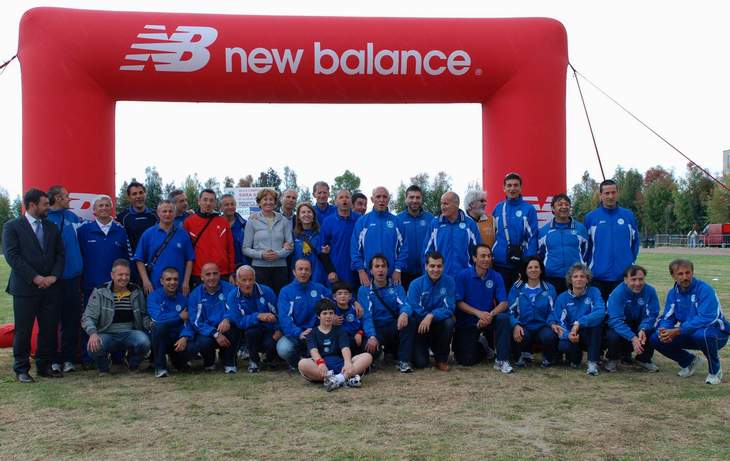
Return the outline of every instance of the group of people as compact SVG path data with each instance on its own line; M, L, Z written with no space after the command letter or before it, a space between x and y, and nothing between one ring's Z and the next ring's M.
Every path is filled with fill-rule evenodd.
M552 197L553 219L539 228L535 208L522 199L522 178L514 172L504 176L505 199L487 214L485 192L468 192L463 211L458 194L448 191L441 198L438 217L422 209L423 193L415 184L406 189L406 210L396 215L389 211L390 194L384 186L373 189L369 213L365 195L339 189L330 205L330 188L324 181L313 187L314 203L297 203L297 191L261 189L256 197L260 210L245 219L236 212L235 197L205 189L199 193L197 211L191 212L185 193L175 190L153 210L147 209L144 185L134 182L126 189L130 207L113 219L111 198L103 196L93 202L94 220L83 222L69 210L68 190L58 185L46 192L31 188L24 196L25 215L5 225L3 236L4 253L11 269L8 287L15 315L14 370L19 382L31 382L29 354L33 321L38 320L37 374L53 378L74 371L79 362L109 374L111 359L136 370L149 354L158 378L169 376L169 364L183 371L198 357L206 370L216 370L217 357L224 373L236 373L239 358L248 354L248 372L258 372L264 364L282 360L310 381L323 382L328 391L342 386L359 387L365 371L376 369L385 353L391 354L404 374L431 365L448 372L451 352L457 364L471 366L494 359L494 369L506 374L533 361L535 344L542 349L541 367L550 367L564 359L577 369L587 351L587 374L598 375L600 358L605 349L604 370L614 373L622 362L630 361L650 372L659 370L651 359L655 349L679 364L682 377L691 376L702 359L688 350L700 350L708 360L707 384L718 384L723 379L718 352L727 343L730 327L713 288L695 277L691 261L674 260L668 270L675 281L661 316L655 289L646 282L647 270L635 264L639 249L639 237L634 213L617 205L617 184L609 179L600 184L601 206L587 214L583 224L571 217L571 199L563 193Z

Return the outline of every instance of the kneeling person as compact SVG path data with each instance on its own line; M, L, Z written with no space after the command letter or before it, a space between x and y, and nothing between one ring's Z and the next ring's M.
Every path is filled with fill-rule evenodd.
M316 309L319 325L313 328L306 336L307 345L311 358L301 359L298 364L299 371L307 380L317 382L322 381L326 389L330 391L345 385L349 387L361 387L361 374L366 371L372 361L372 355L365 353L359 354L353 357L349 348L350 340L344 329L334 325L336 304L329 299L320 299L316 305Z
M350 340L350 350L355 354L363 352L363 339L364 337L363 324L360 318L362 315L362 308L358 302L352 300L352 287L345 282L336 282L332 287L333 298L337 307L335 311L335 325L340 326L346 331Z
M152 321L151 332L155 373L155 377L159 378L168 377L167 364L167 356L169 353L172 362L176 369L181 370L187 367L187 362L183 353L184 349L180 340L184 323L188 318L187 299L179 290L179 274L177 269L173 267L163 269L160 280L161 288L155 289L149 296L147 300L147 308Z

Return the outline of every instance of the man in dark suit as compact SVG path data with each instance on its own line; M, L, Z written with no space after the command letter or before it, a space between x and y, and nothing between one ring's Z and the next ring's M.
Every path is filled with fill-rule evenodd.
M58 227L51 222L45 219L49 208L49 199L46 193L40 190L31 188L24 194L23 201L26 212L25 215L6 223L3 230L3 251L11 271L6 291L13 296L13 307L15 323L15 333L13 343L14 363L13 367L18 381L22 383L29 383L35 381L30 374L30 356L31 333L34 322L37 318L39 328L36 358L36 368L39 375L46 377L63 377L61 371L51 369L51 362L54 357L56 346L58 287L55 282L62 276L64 268L64 249Z

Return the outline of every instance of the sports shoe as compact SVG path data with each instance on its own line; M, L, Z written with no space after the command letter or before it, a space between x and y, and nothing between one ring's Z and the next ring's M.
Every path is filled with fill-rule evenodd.
M520 356L518 360L516 361L515 366L519 368L523 368L525 367L527 363L524 358L523 356Z
M687 378L691 376L695 373L696 367L703 361L699 356L695 355L693 360L689 366L679 369L678 376L683 378Z
M402 373L409 373L413 371L413 370L409 362L405 361L399 361L397 367L399 372Z
M503 373L507 374L512 372L513 370L512 366L510 365L509 361L505 360L506 361L501 361L497 360L494 365L494 369L502 373Z
M155 378L164 378L169 376L168 371L165 369L157 369L159 370L155 370Z
M528 364L533 362L533 354L530 352L522 352L520 358L522 358Z
M347 380L345 384L348 387L354 388L358 388L362 386L361 378L360 375L356 374Z
M62 372L61 364L57 363L53 363L51 366L51 370L58 372Z
M493 360L496 356L496 354L494 350L490 347L486 338L484 335L480 335L478 341L481 345L483 348L485 352L485 357L487 361Z
M659 370L658 366L652 361L644 362L637 360L636 359L635 363L642 368L648 372L658 372Z
M332 374L328 374L325 378L323 382L325 389L329 392L341 387L342 384L338 382Z
M258 364L254 362L250 362L248 366L248 372L251 373L256 373L260 371L260 368Z
M552 363L547 359L543 359L541 363L541 368L550 368L552 365Z
M616 360L608 360L604 365L604 369L608 372L616 372L617 370L618 365L618 361Z
M250 355L247 347L244 346L238 350L237 355L238 359L243 360L248 360L250 357Z
M72 362L64 362L63 365L63 370L62 368L63 373L75 372L75 367Z
M235 366L225 366L224 369L224 373L227 374L236 374L237 372L237 367Z
M211 371L215 371L217 365L213 364L212 365L204 366L203 370L206 371L210 372Z
M723 376L723 372L721 368L717 373L713 374L709 373L708 374L705 381L705 384L716 385L721 383Z
M588 363L587 361L587 369L586 373L591 376L597 376L599 372L597 363L589 361Z

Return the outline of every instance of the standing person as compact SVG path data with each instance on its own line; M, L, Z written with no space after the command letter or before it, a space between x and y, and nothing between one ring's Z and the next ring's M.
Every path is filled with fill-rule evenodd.
M293 230L296 218L295 215L298 195L297 191L293 189L288 189L282 192L280 209L282 216L289 220Z
M423 194L421 188L416 185L411 185L406 190L406 209L397 215L397 219L404 231L404 237L406 244L409 249L407 264L401 275L401 282L406 291L410 285L411 281L423 274L423 249L429 235L429 227L434 218L433 214L423 209Z
M697 224L694 224L691 229L687 236L688 238L688 247L691 248L696 248L697 244L698 232L698 228Z
M162 271L160 283L161 287L154 290L147 298L147 310L151 320L151 346L154 358L155 378L163 378L168 376L167 363L167 355L169 354L172 362L176 369L184 370L187 366L180 340L184 323L188 318L188 300L180 291L180 278L177 269L169 266Z
M689 352L689 350L700 350L708 360L708 374L705 380L706 384L716 385L722 382L723 374L718 352L727 344L730 331L730 323L724 315L716 291L707 283L694 277L694 267L691 261L683 259L675 259L669 265L670 274L675 281L674 287L668 291L663 315L657 325L657 329L651 337L651 345L658 351L678 364L681 368L677 375L683 378L692 376L702 361L700 357Z
M326 182L322 181L318 181L313 185L312 194L315 199L315 211L317 216L318 222L323 223L325 219L332 215L336 212L336 207L329 204L330 188Z
M582 358L582 350L588 350L587 374L593 376L598 375L598 362L600 354L603 325L606 312L605 305L598 289L590 286L592 275L589 268L583 264L577 262L568 271L566 278L569 289L557 297L549 322L553 330L559 337L559 351L565 353L572 367L579 368Z
M557 295L567 290L565 275L570 267L577 262L585 264L588 250L588 235L585 226L571 217L571 199L563 193L554 195L551 202L552 211L554 218L539 229L538 253L545 269L545 279L555 288Z
M163 269L170 267L176 268L179 274L184 274L181 289L182 294L187 296L189 292L190 282L195 254L189 237L186 231L174 225L174 208L171 202L163 199L158 205L157 210L160 222L146 231L141 238L133 258L135 262L142 281L145 294L149 294L157 288L161 287L160 282Z
M31 333L36 319L38 323L38 346L36 354L36 369L39 376L55 378L62 377L62 372L51 368L56 342L58 292L57 281L62 276L64 268L64 250L63 243L58 227L46 219L49 203L47 194L40 190L31 188L24 194L23 203L26 211L24 215L5 223L3 227L3 253L11 270L6 290L13 298L13 309L15 328L13 343L14 370L17 380L21 383L31 383L35 381L30 374L30 365Z
M312 280L323 285L327 284L328 274L336 270L329 257L330 248L321 244L320 226L316 219L314 208L309 202L303 202L297 207L296 214L296 224L294 230L294 243L293 260L305 259L309 260L312 267Z
M465 195L466 214L475 221L481 237L481 243L487 244L491 249L494 244L495 240L495 235L494 218L485 211L487 200L487 193L482 190L471 190Z
M244 237L245 227L247 222L236 210L236 201L233 194L224 194L221 198L221 211L228 222L230 227L233 241L234 257L234 263L236 268L242 265L250 262L243 254L242 248Z
M599 289L604 300L607 300L610 294L623 280L623 274L626 268L634 264L639 252L639 239L637 221L632 211L618 206L617 199L618 190L616 182L609 179L600 183L599 188L601 205L586 215L584 223L589 235L588 256L590 262L589 266L594 276L593 285Z
M655 325L659 312L659 302L655 289L644 280L648 272L642 266L632 265L627 268L624 275L624 283L620 284L611 294L608 301L608 327L606 331L606 340L608 348L607 361L604 367L606 371L613 372L617 371L619 359L623 357L631 359L631 349L635 354L636 363L647 371L654 372L659 371L657 366L652 362L653 350L649 341L655 329Z
M367 207L368 201L366 195L361 192L356 192L352 194L352 207L353 211L357 212L358 214L363 215L367 212Z
M79 337L82 308L81 303L81 274L84 267L77 236L77 229L82 223L81 219L69 210L70 197L67 189L60 185L49 187L48 193L50 208L47 219L58 226L64 247L64 256L65 264L62 277L57 281L59 301L58 306L60 333L60 348L59 353L51 368L67 373L75 370L74 364Z
M218 267L224 280L230 281L234 280L235 262L234 241L228 219L218 214L216 210L217 202L216 193L211 189L203 189L200 193L198 199L199 210L183 222L183 228L189 235L195 254L195 261L191 278L192 288L200 283L202 265L211 262L215 263Z
M130 242L132 253L136 251L137 245L143 233L149 228L153 226L157 223L157 216L154 211L146 207L146 189L144 185L138 182L134 181L127 186L126 193L130 206L127 210L122 211L117 217L117 221L124 227ZM136 277L133 270L132 278Z
M368 286L370 282L366 269L368 262L376 254L383 254L388 258L389 266L393 270L389 275L395 284L399 284L401 280L401 272L406 267L408 259L408 252L407 245L404 239L404 232L395 215L389 212L388 208L390 197L388 190L384 187L376 187L371 198L373 205L373 210L360 218L355 224L351 239L350 250L352 265L352 269L358 272L360 285Z
M277 194L273 189L265 188L258 192L256 199L261 211L250 215L244 234L243 253L252 260L251 265L255 268L259 282L270 287L277 293L287 284L288 279L286 258L292 251L293 246L292 231L289 220L274 210L277 199Z
M538 224L535 208L524 200L521 194L522 188L522 179L518 173L510 173L505 176L503 183L506 199L498 203L492 213L495 221L495 242L493 247L495 268L502 276L508 291L512 285L516 280L523 261L527 258L537 254Z
M187 197L184 191L180 189L176 189L169 193L168 198L173 204L175 208L175 215L174 222L176 227L182 227L184 222L193 212L188 209L189 205Z
M335 200L336 206L336 212L321 223L321 240L322 248L330 248L330 258L334 267L334 272L330 272L327 277L329 283L334 283L338 281L343 281L354 286L358 278L352 270L350 246L355 223L362 216L351 210L351 194L347 189L342 189L337 192Z
M472 257L478 244L481 243L481 238L475 222L459 209L459 196L453 192L447 192L442 195L440 202L441 206L441 214L430 223L427 242L425 246L424 255L437 251L444 256L444 270L446 274L455 277L465 269L472 267Z

